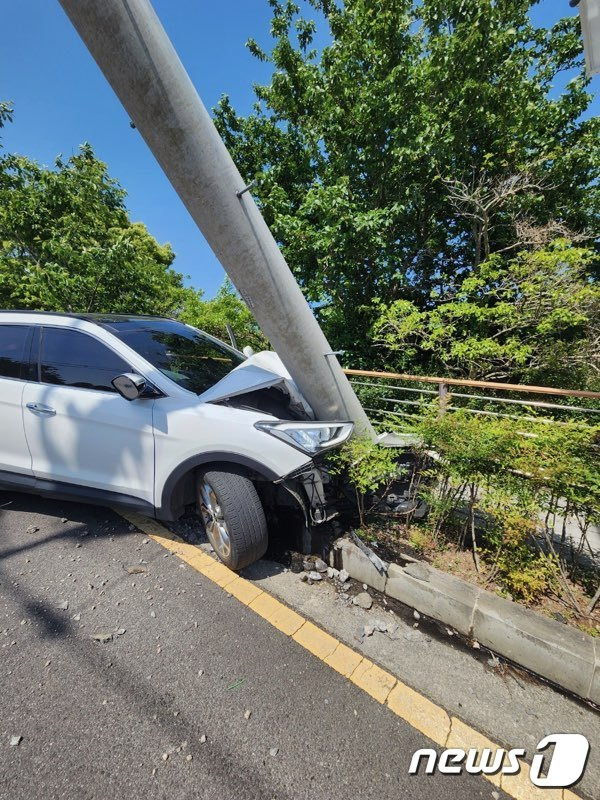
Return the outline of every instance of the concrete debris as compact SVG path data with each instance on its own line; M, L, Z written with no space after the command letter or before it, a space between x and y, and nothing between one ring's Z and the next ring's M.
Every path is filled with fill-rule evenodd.
M274 757L278 755L279 749L280 748L274 747L269 750L269 755L272 757Z
M413 612L413 616L417 621L420 620L421 616L419 612L415 609Z
M60 519L62 523L67 523L68 521L69 520L65 517L64 517Z
M68 610L69 605L68 601L62 601L62 602L58 604L57 608L60 610Z
M368 637L372 636L375 631L375 626L372 624L367 624L363 626L362 632L362 636L364 637Z
M251 710L246 710L244 713L244 718L247 720L249 720L251 716Z
M472 647L475 649L480 649L481 645L475 639L472 643Z
M300 579L302 582L306 582L308 579L308 573L306 572L304 572L300 574Z
M343 569L339 571L338 578L341 583L344 583L348 581L350 576L348 572L344 569Z
M500 796L500 794L496 791L492 791L492 798L495 800L499 800Z
M38 526L31 525L26 529L26 533L32 535L30 534L34 534L40 530Z
M332 579L336 579L339 578L339 570L336 569L328 566L327 570L327 574L328 578Z
M104 644L109 642L113 640L113 632L104 632L102 631L92 635L92 639L99 642Z
M166 752L162 754L162 759L163 761L167 761L169 758L169 754L170 753Z
M81 617L81 615L82 614L78 613L74 615L73 615L72 619L77 622L80 621Z
M375 630L376 630L380 632L388 632L389 628L389 627L388 623L380 620L375 620L374 623Z
M150 614L151 618L156 618L156 613L153 611L151 611Z
M187 754L185 758L186 758L186 761L191 762L193 758L192 754Z
M317 558L315 561L314 568L319 572L326 572L328 568L326 563L320 558Z
M367 591L368 587L369 586L365 583L363 583L362 586L363 590L366 591Z
M310 572L313 568L313 566L312 562L308 559L304 559L302 563L303 568L306 572Z
M372 597L366 592L362 592L353 598L353 604L354 604L366 610L370 609L372 607L373 601Z
M200 677L204 674L204 670L203 669L199 669L197 674L198 674L199 678Z
M10 737L10 746L18 746L22 740L24 738L23 737L19 735L15 735Z
M120 628L116 630L116 634L119 636L123 635L126 633L126 629L124 628Z
M144 545L149 543L149 539L148 538L144 538L141 543Z
M318 572L314 570L309 572L307 577L309 581L317 582L323 580L322 575Z
M202 744L206 743L207 739L207 736L203 734L200 738L199 740L201 744Z
M140 565L132 565L126 567L126 570L128 574L145 574L147 570L144 566Z

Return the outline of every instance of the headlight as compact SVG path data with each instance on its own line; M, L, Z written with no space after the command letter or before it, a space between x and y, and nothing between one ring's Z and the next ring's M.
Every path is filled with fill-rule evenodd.
M323 451L339 445L346 441L350 436L354 427L352 422L314 422L283 422L255 422L255 427L278 438L310 455L314 455Z

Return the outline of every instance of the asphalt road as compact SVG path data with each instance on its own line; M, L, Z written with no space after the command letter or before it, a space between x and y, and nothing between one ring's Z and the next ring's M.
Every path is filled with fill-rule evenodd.
M122 519L108 510L0 492L0 799L65 798L92 800L149 798L243 800L277 798L465 800L506 798L481 777L407 774L413 751L432 745L426 738L192 568L134 530ZM22 737L18 745L9 744L13 736Z

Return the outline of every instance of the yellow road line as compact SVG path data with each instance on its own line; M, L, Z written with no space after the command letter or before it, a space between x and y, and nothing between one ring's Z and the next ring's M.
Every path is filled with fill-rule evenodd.
M185 542L156 521L136 513L118 511L124 518L153 540L173 553L253 611L319 659L345 677L442 748L458 747L464 750L490 748L494 750L501 747L455 717L450 717L445 710L293 610L196 547ZM532 784L522 769L518 775L486 775L482 776L516 800L581 800L568 789L541 789Z

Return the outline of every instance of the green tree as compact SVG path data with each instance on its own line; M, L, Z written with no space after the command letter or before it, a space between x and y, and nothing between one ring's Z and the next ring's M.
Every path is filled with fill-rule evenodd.
M266 219L334 345L345 348L355 365L374 363L368 333L378 311L374 300L387 305L404 298L423 311L454 292L468 274L489 256L519 244L518 226L559 223L579 235L590 230L598 210L599 119L580 120L590 101L582 65L582 50L578 19L573 16L548 29L534 27L528 13L537 0L311 0L301 6L291 0L269 0L273 13L270 30L275 43L269 53L252 40L247 43L253 55L274 67L270 85L255 87L257 102L249 117L238 116L226 96L215 110L216 123L245 178L259 177L255 192ZM550 93L561 73L574 67L579 73L559 94ZM313 45L317 29L329 43L319 52Z
M589 279L588 273L594 254L588 249L574 246L567 240L559 239L542 248L524 251L509 259L496 254L479 264L459 283L453 296L445 297L432 309L422 310L409 300L399 300L382 308L382 312L374 327L375 337L389 355L392 365L404 371L417 365L425 372L476 379L499 380L592 389L600 384L600 287Z
M229 324L237 341L238 347L250 346L257 351L268 349L269 345L248 308L232 286L231 282L227 279L220 288L216 296L209 300L204 300L202 291L189 290L179 314L181 320L201 329L222 340L229 342L229 334L227 328Z
M183 299L182 276L169 268L175 256L169 245L159 245L142 223L132 223L124 206L125 191L108 174L105 165L95 157L90 145L83 145L78 153L67 160L57 159L55 169L50 170L22 156L6 155L0 161L0 304L6 307L85 312L170 313Z

